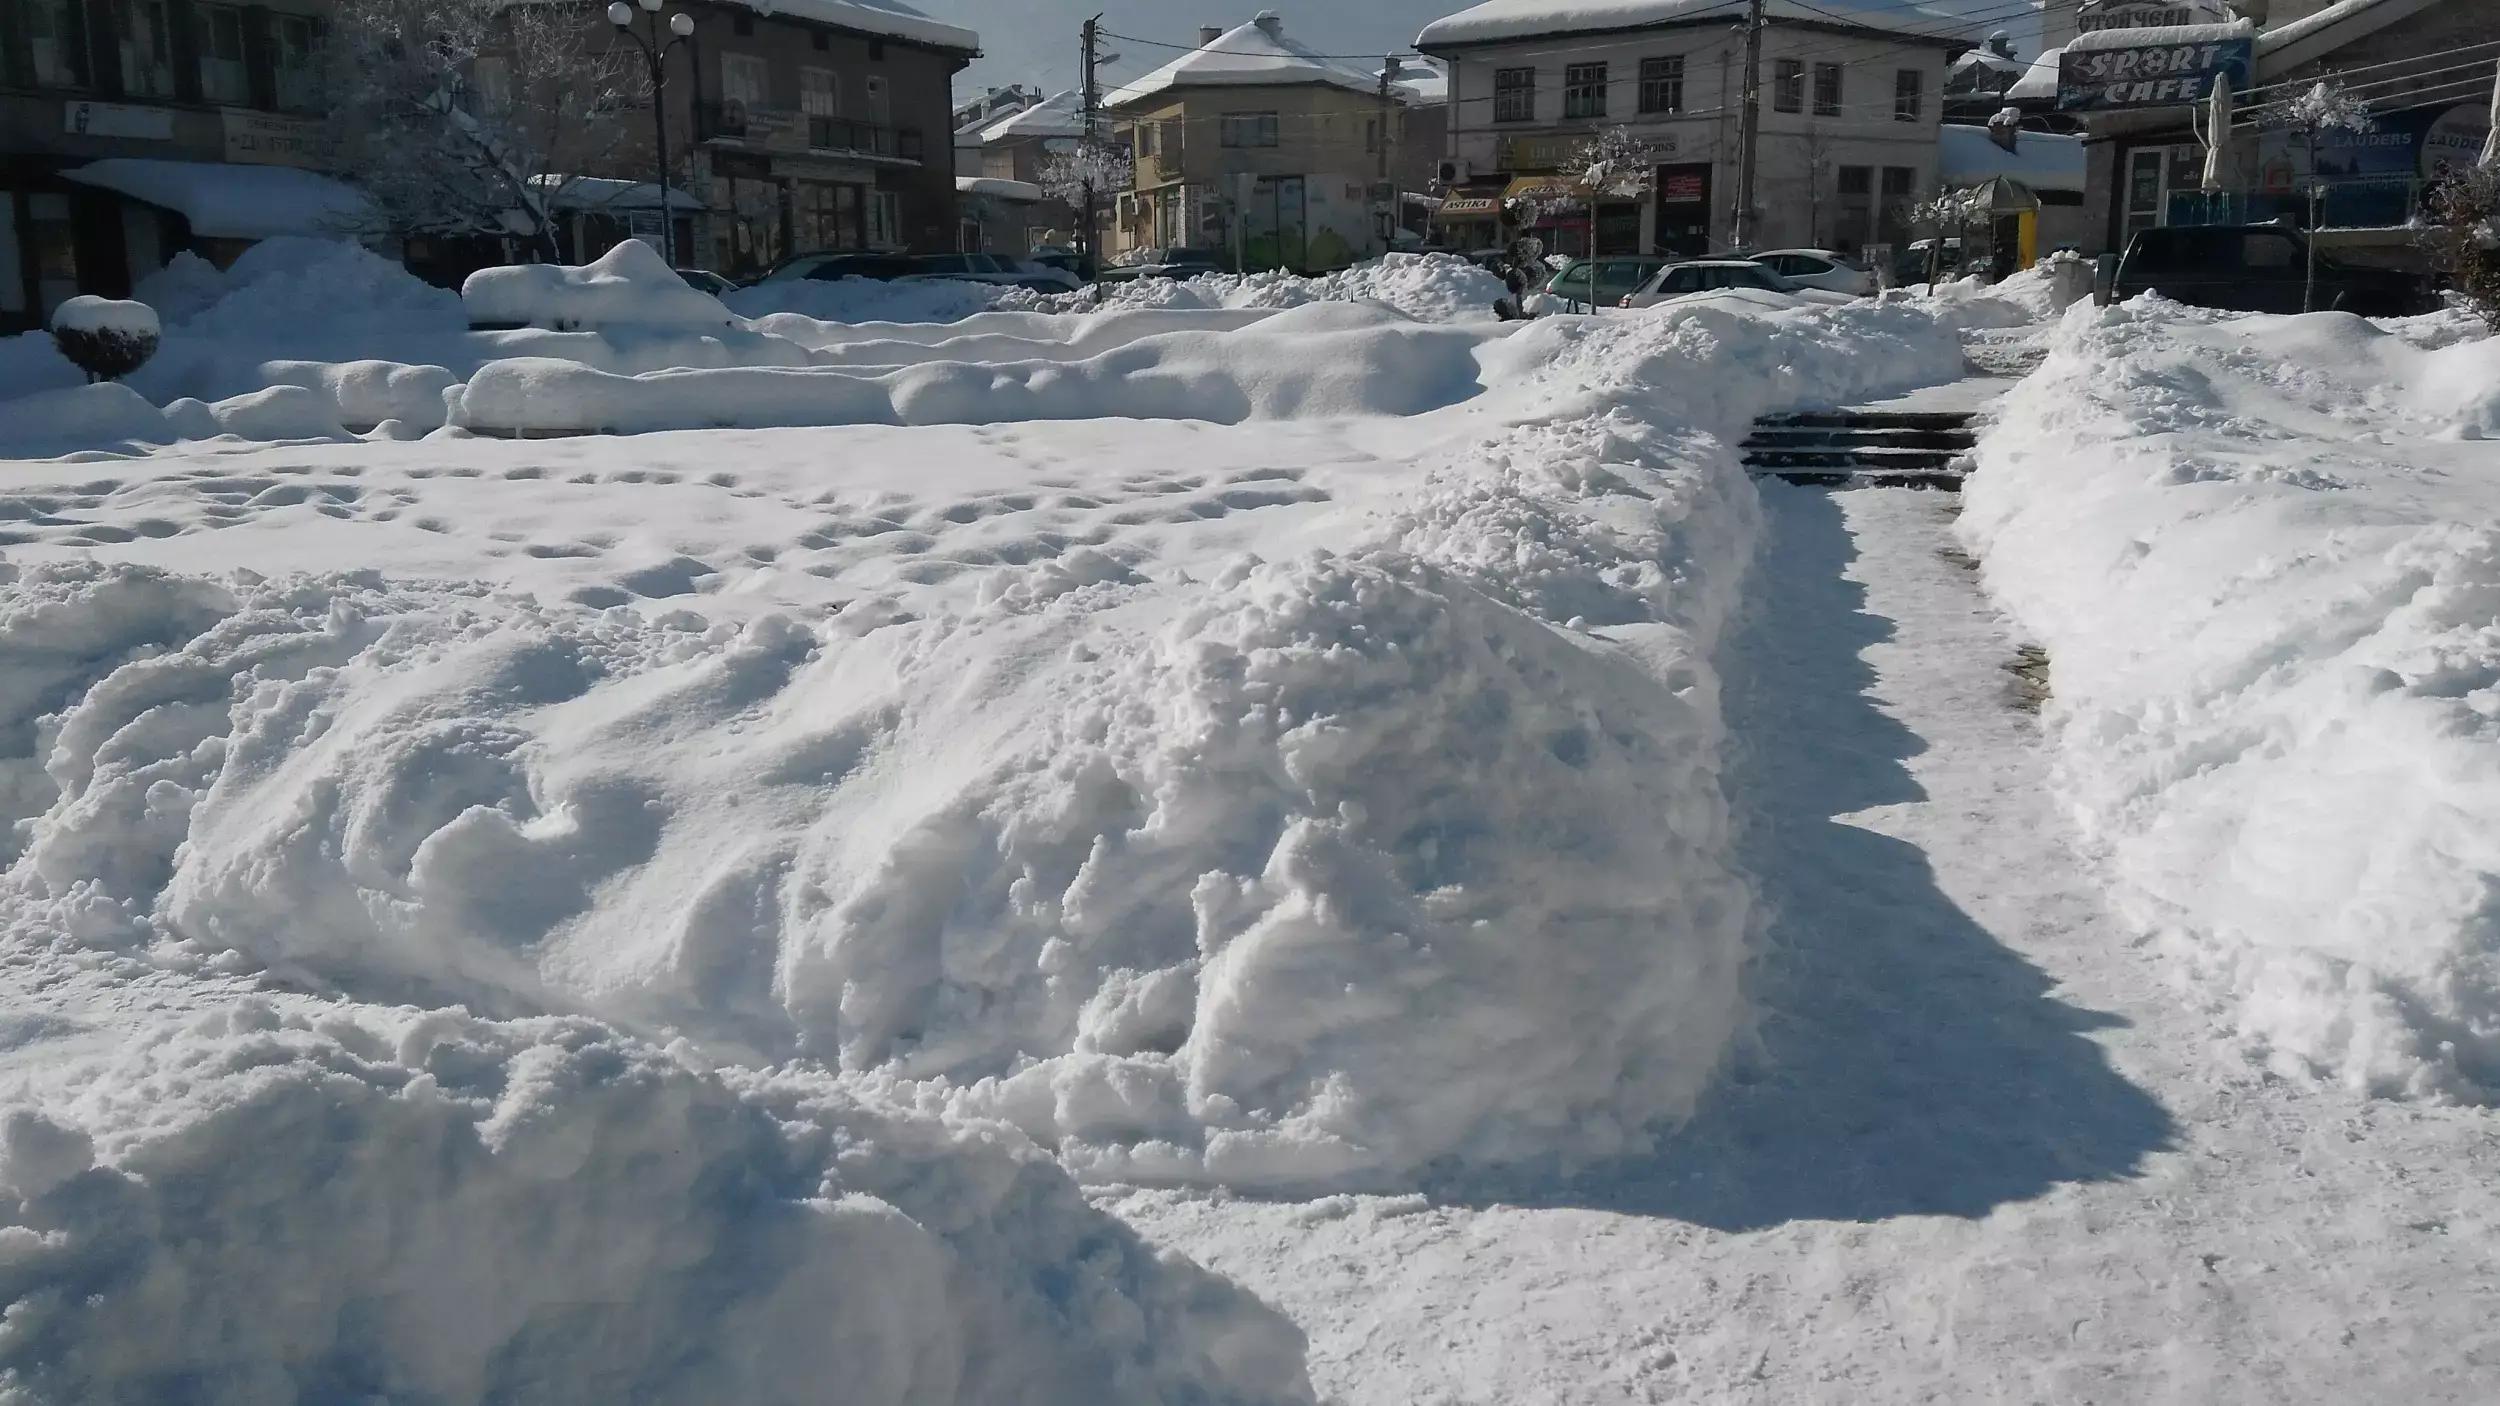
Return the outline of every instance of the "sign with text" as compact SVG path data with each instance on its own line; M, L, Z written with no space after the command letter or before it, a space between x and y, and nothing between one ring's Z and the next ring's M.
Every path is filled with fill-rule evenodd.
M1513 173L1559 170L1571 165L1591 139L1586 133L1531 136L1507 136L1498 139L1496 157L1497 168ZM1661 133L1644 138L1656 154L1670 156L1677 153L1676 137L1671 133Z
M94 102L74 101L64 104L64 130L67 134L151 140L170 140L173 135L173 113L170 109Z
M2201 42L2067 50L2060 56L2057 107L2062 110L2102 110L2184 106L2204 101L2217 81L2227 81L2236 91L2248 87L2253 60L2253 38L2245 36Z
M318 164L323 125L317 120L247 110L227 108L221 110L224 133L225 160L238 164L261 164L310 167Z

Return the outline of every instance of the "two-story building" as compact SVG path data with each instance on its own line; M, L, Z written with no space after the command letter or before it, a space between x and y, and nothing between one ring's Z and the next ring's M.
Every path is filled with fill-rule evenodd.
M1736 235L1746 43L1740 14L1716 0L1586 0L1564 7L1491 0L1427 25L1415 47L1444 61L1450 75L1444 242L1465 246L1497 243L1529 196L1571 195L1573 154L1599 129L1623 126L1649 145L1659 160L1646 198L1601 198L1562 210L1550 199L1535 202L1537 228L1553 251L1584 252L1592 235L1603 250L1698 254L1729 249ZM1970 43L1954 16L1904 3L1869 4L1856 0L1763 0L1753 245L1802 245L1856 253L1873 243L1906 244L1916 203L1935 189L1938 133L1948 61Z
M952 250L957 243L952 77L979 55L977 33L930 19L897 0L697 0L668 6L691 16L694 28L685 46L671 57L664 104L673 181L700 201L700 210L673 213L678 261L734 275L759 272L794 254L832 250ZM576 174L647 179L653 170L647 109L620 117L622 139L601 170Z
M81 292L120 296L179 251L195 251L223 265L250 243L273 235L336 233L358 218L362 201L353 190L312 170L323 150L317 52L327 0L275 0L250 6L195 0L0 0L0 333L40 325L60 302Z
M2158 13L2159 24L2085 29L2055 52L2054 101L2086 125L2087 251L2120 250L2137 231L2164 225L2282 221L2313 228L2318 245L2350 261L2418 269L2424 261L2412 226L2430 186L2450 168L2474 163L2489 132L2494 76L2491 47L2500 30L2491 0L2242 0L2233 7L2246 18L2230 26L2181 25L2210 15L2199 6ZM2323 131L2313 165L2307 143L2280 120L2290 102L2320 81L2332 81L2369 106L2368 131ZM2207 190L2208 104L2216 82L2230 82L2236 94L2216 189ZM2166 60L2166 84L2102 81L2105 75ZM2028 75L2017 91L2041 86Z
M1386 251L1395 239L1400 188L1420 188L1436 158L1429 145L1408 139L1410 94L1374 75L1323 57L1289 35L1276 12L1267 11L1229 30L1203 28L1198 47L1110 94L1105 102L1134 154L1134 189L1119 196L1108 250L1114 258L1143 248L1207 246L1248 268L1334 269Z
M977 240L967 247L1020 255L1045 242L1074 246L1076 213L1067 202L1046 197L1039 188L1043 165L1053 154L1074 148L1083 131L1080 94L1071 89L1039 100L996 119L977 133L977 160L957 181L967 227L977 227Z

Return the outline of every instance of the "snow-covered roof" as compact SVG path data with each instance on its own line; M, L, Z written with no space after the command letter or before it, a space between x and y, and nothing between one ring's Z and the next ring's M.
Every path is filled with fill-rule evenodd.
M2054 99L2058 91L2060 60L2066 49L2062 47L2049 49L2033 60L2028 70L2004 91L2003 97L2012 100Z
M1411 102L1427 106L1447 103L1449 80L1446 71L1430 60L1402 61L1400 75L1393 86L1404 93ZM1374 74L1375 82L1380 75L1377 69Z
M998 120L980 130L978 140L984 145L1027 138L1081 135L1083 131L1081 94L1073 90L1061 92Z
M2259 39L2259 49L2272 57L2295 45L2314 48L2317 52L2289 60L2295 63L2330 51L2441 1L2437 0L2339 0L2320 10L2266 31ZM2340 37L2329 33L2353 23L2352 33Z
M1481 43L1546 35L1617 30L1684 21L1742 20L1742 11L1725 0L1487 0L1428 24L1415 40L1418 47ZM1764 15L1772 19L1829 25L1835 23L1939 42L1968 43L1974 31L1973 23L1942 9L1929 9L1903 0L1763 0Z
M1009 179L977 176L956 177L955 186L958 194L989 197L1019 203L1038 203L1048 197L1041 187L1032 183Z
M1104 100L1109 107L1124 106L1172 89L1211 86L1259 86L1321 84L1367 93L1376 91L1377 78L1324 58L1286 33L1282 20L1274 11L1263 11L1251 21L1232 28L1210 42L1117 89Z
M2139 48L2166 45L2215 43L2254 37L2254 23L2244 19L2222 23L2109 28L2077 34L2065 47L2067 51L2080 52Z
M2085 149L2080 136L2022 131L2016 136L2016 151L2009 152L1997 144L1985 126L1946 123L1939 128L1938 178L1947 188L1969 187L1999 176L2010 177L2038 191L2082 192L2085 187Z
M764 15L775 15L843 27L873 35L970 53L978 53L980 42L978 32L932 19L901 0L725 0Z
M65 178L177 212L187 219L195 236L210 238L256 240L287 235L334 236L360 229L374 221L375 211L365 194L329 176L290 167L164 160L151 158L106 158L63 172Z
M1982 69L2001 74L2021 74L2027 67L2024 61L1998 54L1984 48L1978 48L1971 51L1956 61L1951 71L1957 75L1969 70Z

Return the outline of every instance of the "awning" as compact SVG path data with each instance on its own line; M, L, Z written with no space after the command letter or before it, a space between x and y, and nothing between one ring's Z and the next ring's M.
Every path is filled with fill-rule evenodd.
M364 193L331 177L291 167L108 157L62 173L68 179L182 214L198 237L249 240L291 235L342 237L358 233L377 223L376 213Z
M1525 199L1580 199L1585 193L1577 184L1551 176L1522 176L1514 179L1505 190L1502 199L1506 201Z
M1032 183L1003 178L985 177L956 177L955 184L958 194L992 198L1015 203L1037 203L1048 198L1041 187Z

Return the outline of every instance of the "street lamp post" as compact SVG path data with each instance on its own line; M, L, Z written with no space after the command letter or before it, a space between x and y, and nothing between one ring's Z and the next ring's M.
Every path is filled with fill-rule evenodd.
M662 40L660 12L666 0L636 0L643 13L648 36L634 31L634 6L623 0L613 0L605 12L613 25L640 49L646 61L653 99L661 220L661 251L665 260L674 268L673 225L670 203L670 178L665 131L664 62L668 53L691 36L696 23L684 10L667 17L666 28L671 37Z

